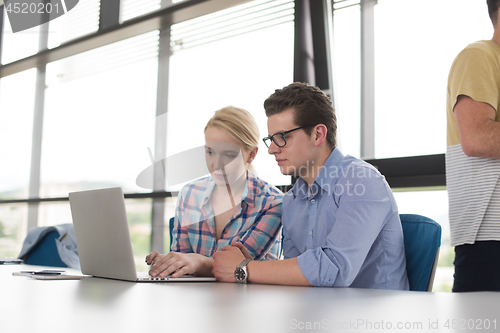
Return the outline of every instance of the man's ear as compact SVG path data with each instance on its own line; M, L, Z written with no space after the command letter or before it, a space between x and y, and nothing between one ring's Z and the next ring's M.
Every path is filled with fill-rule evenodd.
M319 124L315 126L313 130L312 135L314 139L314 143L316 147L319 147L322 143L326 141L327 133L328 130L324 124Z

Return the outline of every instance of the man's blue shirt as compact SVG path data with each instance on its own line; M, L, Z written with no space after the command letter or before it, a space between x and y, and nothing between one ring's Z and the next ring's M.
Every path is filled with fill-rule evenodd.
M283 198L282 219L284 239L283 247L285 259L296 257L301 271L308 281L314 286L371 288L408 290L409 286L407 278L402 229L397 207L392 192L384 178L373 166L349 155L345 156L335 147L311 187L300 177L293 188Z

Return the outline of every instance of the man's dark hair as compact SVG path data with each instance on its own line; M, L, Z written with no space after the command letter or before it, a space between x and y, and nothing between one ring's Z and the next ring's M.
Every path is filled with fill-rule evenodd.
M334 149L336 145L336 138L337 122L334 108L332 102L325 93L317 87L311 86L306 83L295 82L281 89L276 89L274 93L267 98L264 103L265 112L267 117L278 114L291 108L294 108L294 121L298 126L302 126L322 124L326 126L327 130L327 142ZM308 135L311 135L313 128L308 127L304 129Z
M488 12L491 20L494 26L496 26L498 19L498 12L500 4L500 0L487 0Z

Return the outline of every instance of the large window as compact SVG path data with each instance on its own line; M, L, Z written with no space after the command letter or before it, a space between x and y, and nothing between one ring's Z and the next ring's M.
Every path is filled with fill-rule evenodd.
M129 20L138 16L146 14L151 12L160 8L161 0L121 0L120 3L120 20L123 21Z
M454 58L467 44L483 39L491 39L493 31L491 22L488 16L486 3L473 0L425 0L421 1L405 0L379 0L375 6L374 25L375 118L374 131L375 158L384 158L444 153L446 145L446 135L445 100L448 72ZM348 6L342 1L336 1L334 13L334 77L335 99L339 124L339 146L346 153L359 157L360 119L360 25L360 8L359 1L348 1Z
M0 152L4 158L0 170L0 256L14 257L18 254L29 227L71 223L71 213L66 198L71 191L117 186L121 186L126 194L126 203L134 254L140 270L148 269L141 262L153 246L165 252L169 250L168 220L173 216L176 200L170 193L151 193L152 189L138 186L135 181L140 173L151 165L152 152L167 141L167 156L204 144L203 128L215 110L230 104L245 108L254 114L263 137L268 133L262 103L274 90L290 83L293 79L294 5L292 0L226 1L209 2L215 7L203 5L204 10L183 10L182 22L165 26L169 20L149 19L147 14L163 12L159 6L175 8L178 1L128 0L120 1L119 15L102 15L101 0L82 1L68 13L40 27L15 34L11 33L7 14L2 27L2 61L0 85ZM282 176L264 146L260 146L260 152L255 164L258 174L275 185L290 184L290 177ZM98 29L114 25L136 26L141 33L132 28L102 33ZM158 127L156 114L168 114L168 129ZM160 30L171 31L171 45L160 43ZM193 12L198 16L191 19L184 17ZM39 30L48 31L48 36L39 34ZM166 51L159 57L159 47ZM43 57L38 55L39 47L44 53ZM143 28L157 24L156 29ZM197 7L197 2L187 5ZM19 71L23 66L29 70ZM186 7L186 2L177 7Z
M281 1L255 1L223 11L181 23L172 27L171 44L174 52L170 59L168 128L167 133L167 156L195 147L204 145L204 127L215 111L229 105L244 108L253 114L259 126L261 137L267 136L267 120L263 107L264 100L276 89L289 84L293 78L293 39L294 35L293 16L293 2L280 0ZM276 185L290 185L290 177L282 176L273 158L267 153L267 149L261 141L258 154L253 164L259 176Z
M360 15L358 6L353 6L334 11L333 40L333 46L334 52L333 81L336 113L338 122L338 131L337 136L339 149L344 152L353 156L360 157L360 85Z
M100 0L85 0L78 3L79 4L65 14L49 22L48 48L54 48L66 42L97 31L99 26L99 18Z
M2 29L2 41L0 58L2 64L7 64L34 54L38 52L39 42L39 35L40 27L34 27L15 34L12 31L10 21L5 10L1 10L3 13L3 21L4 23Z
M375 7L375 120L375 157L380 158L445 153L446 144L446 118L445 109L448 72L455 57L467 44L483 39L490 39L493 34L492 24L488 16L486 1L468 0L426 0L422 1L398 0L380 0Z
M28 196L28 192L30 172L32 130L33 118L33 110L35 91L36 70L32 69L8 77L0 80L0 154L1 158L0 169L0 199L13 199L24 198Z
M24 204L5 204L0 206L0 257L5 258L16 258L21 250L22 244L27 232L27 225L28 205Z
M157 31L146 34L48 64L47 69L47 80L42 147L41 180L41 197L66 197L69 191L101 187L121 186L126 194L146 191L135 184L137 175L150 163L148 148L154 146L154 126L156 107L156 97L158 37Z
M0 200L13 200L27 198L29 191L30 167L34 96L36 69L31 69L0 80L0 154L1 158L0 169ZM20 251L22 243L27 231L27 204L7 204L0 206L0 257L16 257Z

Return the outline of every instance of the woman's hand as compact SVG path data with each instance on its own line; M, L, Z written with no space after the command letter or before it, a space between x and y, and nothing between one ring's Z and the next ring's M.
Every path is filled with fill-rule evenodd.
M236 242L231 243L232 246L238 247L245 257L245 259L253 259L250 254L248 250L241 242L238 241Z
M193 274L206 276L208 271L209 273L212 268L212 259L198 254L190 253L185 253L171 252L167 254L161 254L156 251L154 251L146 257L146 263L152 266L149 272L150 276L163 278L169 275L176 278L186 274Z

